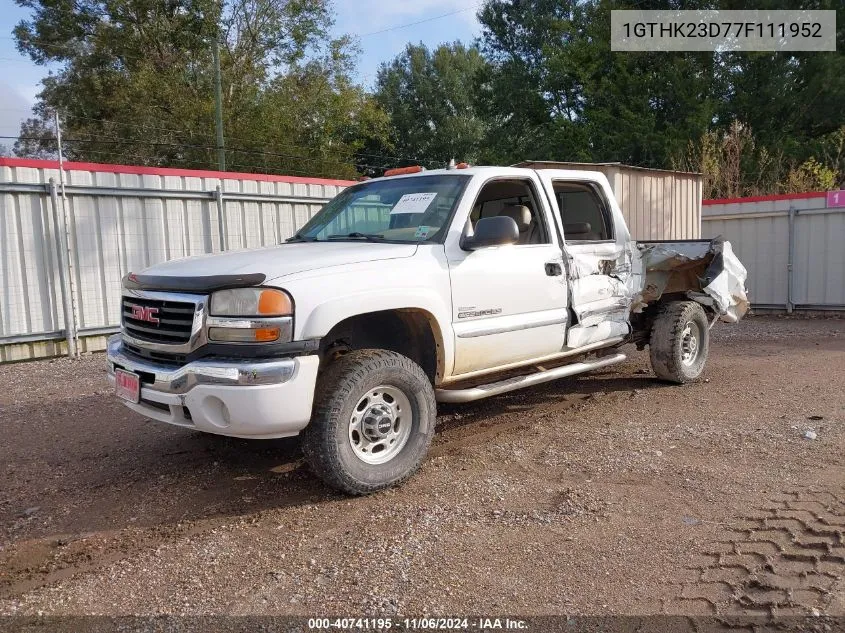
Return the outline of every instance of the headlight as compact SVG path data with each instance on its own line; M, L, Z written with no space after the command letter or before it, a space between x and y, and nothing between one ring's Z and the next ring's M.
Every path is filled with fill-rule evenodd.
M292 335L292 323L293 305L291 297L285 291L269 288L245 288L218 291L212 294L210 304L210 315L207 321L209 340L214 341L234 343L255 343L279 341L290 342Z
M212 294L210 306L210 314L214 316L262 317L287 316L293 314L293 308L290 296L282 290L267 288L245 288L218 291Z

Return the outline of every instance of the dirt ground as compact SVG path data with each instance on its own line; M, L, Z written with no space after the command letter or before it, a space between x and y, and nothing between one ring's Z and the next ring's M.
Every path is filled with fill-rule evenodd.
M630 348L629 361L607 370L468 405L440 406L439 429L432 452L419 474L403 487L364 498L346 498L323 487L301 463L296 440L244 441L205 435L148 421L119 404L106 387L103 356L0 366L0 614L296 614L312 616L503 614L845 614L845 320L754 317L736 326L718 325L703 381L680 388L655 381L646 354Z

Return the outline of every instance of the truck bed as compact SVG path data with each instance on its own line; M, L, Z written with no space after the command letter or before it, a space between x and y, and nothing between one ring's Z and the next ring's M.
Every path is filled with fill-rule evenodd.
M748 311L749 303L745 288L747 271L734 253L729 242L720 237L712 239L665 241L637 241L636 248L640 257L644 274L643 288L632 307L632 312L639 312L662 296L668 294L681 294L713 309L723 322L736 322Z

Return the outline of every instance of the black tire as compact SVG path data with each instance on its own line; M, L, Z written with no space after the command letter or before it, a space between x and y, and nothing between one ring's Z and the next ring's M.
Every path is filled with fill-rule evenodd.
M433 437L436 420L436 404L433 386L422 369L408 358L392 351L370 349L350 352L340 357L327 367L318 379L311 422L304 431L302 446L306 459L314 472L328 485L343 492L356 495L369 494L404 482L417 471L426 455ZM402 392L410 404L412 415L410 434L401 449L389 461L379 464L367 463L356 455L350 436L350 421L356 406L361 398L380 385L387 385Z
M709 351L709 325L707 317L701 305L693 301L673 301L661 306L653 324L649 344L651 365L658 378L678 384L688 383L698 378L704 369ZM695 344L691 343L693 336L697 339Z

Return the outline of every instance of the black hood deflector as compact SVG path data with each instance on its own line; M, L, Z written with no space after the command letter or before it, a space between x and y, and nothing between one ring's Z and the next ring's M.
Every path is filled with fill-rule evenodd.
M190 293L207 293L219 290L257 286L266 280L266 275L262 273L256 273L236 275L186 276L169 276L147 275L131 273L123 278L123 287L129 290L170 291Z

